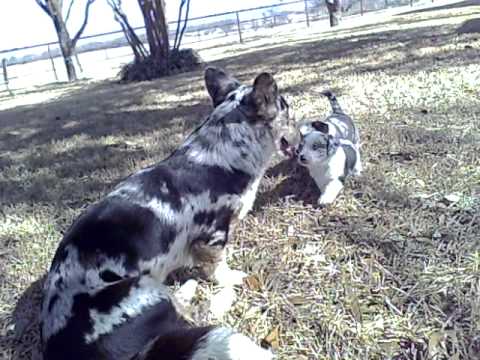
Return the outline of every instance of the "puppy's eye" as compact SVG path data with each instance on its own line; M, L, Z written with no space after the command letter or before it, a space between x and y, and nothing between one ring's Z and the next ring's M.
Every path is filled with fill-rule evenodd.
M320 149L323 148L322 144L318 143L314 143L312 146L312 148L315 152L316 151Z

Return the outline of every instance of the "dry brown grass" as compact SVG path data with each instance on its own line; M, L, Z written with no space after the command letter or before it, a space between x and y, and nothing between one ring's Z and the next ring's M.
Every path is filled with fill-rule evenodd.
M305 172L288 162L273 165L262 185L254 211L240 225L232 242L231 264L252 274L246 285L238 289L239 300L223 322L259 340L271 344L282 359L480 359L480 64L480 34L457 35L455 31L465 20L479 16L478 5L388 17L382 25L367 25L320 34L314 31L270 39L271 47L253 43L216 62L247 80L260 71L273 69L296 110L305 115L324 114L329 105L315 93L318 89L335 88L345 109L355 117L361 130L366 173L358 180L351 180L335 205L327 209L315 209L316 190ZM0 112L0 194L2 205L0 216L0 357L4 359L31 359L37 345L36 318L39 297L38 288L60 238L75 216L129 173L163 158L210 109L199 71L149 83L121 85L106 82L81 84L62 90L55 99L35 105L20 105ZM200 305L215 289L204 282L197 296Z

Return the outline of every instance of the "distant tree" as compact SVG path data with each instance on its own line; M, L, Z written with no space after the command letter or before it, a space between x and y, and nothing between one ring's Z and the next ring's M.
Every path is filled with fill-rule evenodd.
M230 21L229 20L226 20L218 22L218 28L220 28L225 34L225 36L227 36L229 32L233 31L234 24Z
M131 47L135 57L133 63L125 65L122 69L120 75L122 81L140 81L149 80L174 73L190 70L200 65L201 60L198 54L192 49L186 49L180 50L181 43L185 32L188 20L190 8L190 0L181 0L179 10L176 33L171 32L171 35L175 34L174 47L170 49L168 25L166 19L164 0L137 0L143 16L146 32L146 39L149 45L148 51L143 44L142 38L136 34L122 8L122 0L107 0L114 13L115 19L121 26L127 40ZM186 7L185 15L183 10Z
M75 54L75 48L79 39L87 26L90 8L95 1L96 0L86 0L83 20L79 29L72 38L67 28L67 24L70 17L73 6L76 0L69 0L66 8L63 0L35 0L36 2L41 8L51 19L55 28L59 42L60 47L65 64L68 78L69 81L77 81L77 76L75 66L73 61L73 57Z

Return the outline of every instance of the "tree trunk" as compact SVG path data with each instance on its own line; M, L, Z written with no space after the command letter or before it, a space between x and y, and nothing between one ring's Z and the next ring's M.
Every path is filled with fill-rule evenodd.
M167 75L169 71L169 49L168 28L165 13L165 4L164 0L138 0L145 23L148 42L149 42L150 54L156 68L163 74Z
M35 0L40 7L51 19L55 28L59 42L60 47L64 60L69 81L77 81L77 76L75 66L72 57L76 55L75 50L76 45L87 24L89 15L90 7L96 0L87 0L85 6L85 10L83 22L78 31L72 39L67 29L67 22L70 16L74 1L75 0L71 0L65 18L62 12L64 3L63 0Z
M63 56L69 82L70 81L77 81L77 76L75 66L73 60L73 54L74 50L73 43L68 32L66 25L62 18L53 13L52 17L59 41L61 51Z
M341 17L341 1L339 0L326 0L326 5L329 13L330 25L332 27L336 26L339 24Z

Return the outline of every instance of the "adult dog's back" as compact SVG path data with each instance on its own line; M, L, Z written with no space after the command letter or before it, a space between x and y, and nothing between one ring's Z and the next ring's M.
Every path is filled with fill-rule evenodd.
M184 319L174 297L163 284L168 274L179 267L200 265L220 283L235 275L226 265L223 253L232 225L251 209L259 183L280 135L279 129L288 119L288 106L278 92L277 86L270 74L259 74L252 86L244 86L220 70L209 68L205 74L207 88L216 107L206 121L170 156L160 163L130 176L118 185L113 191L78 218L59 245L45 283L41 317L41 328L45 359L153 359L241 359L249 357L267 360L271 355L243 336L224 328L209 327L191 328Z

